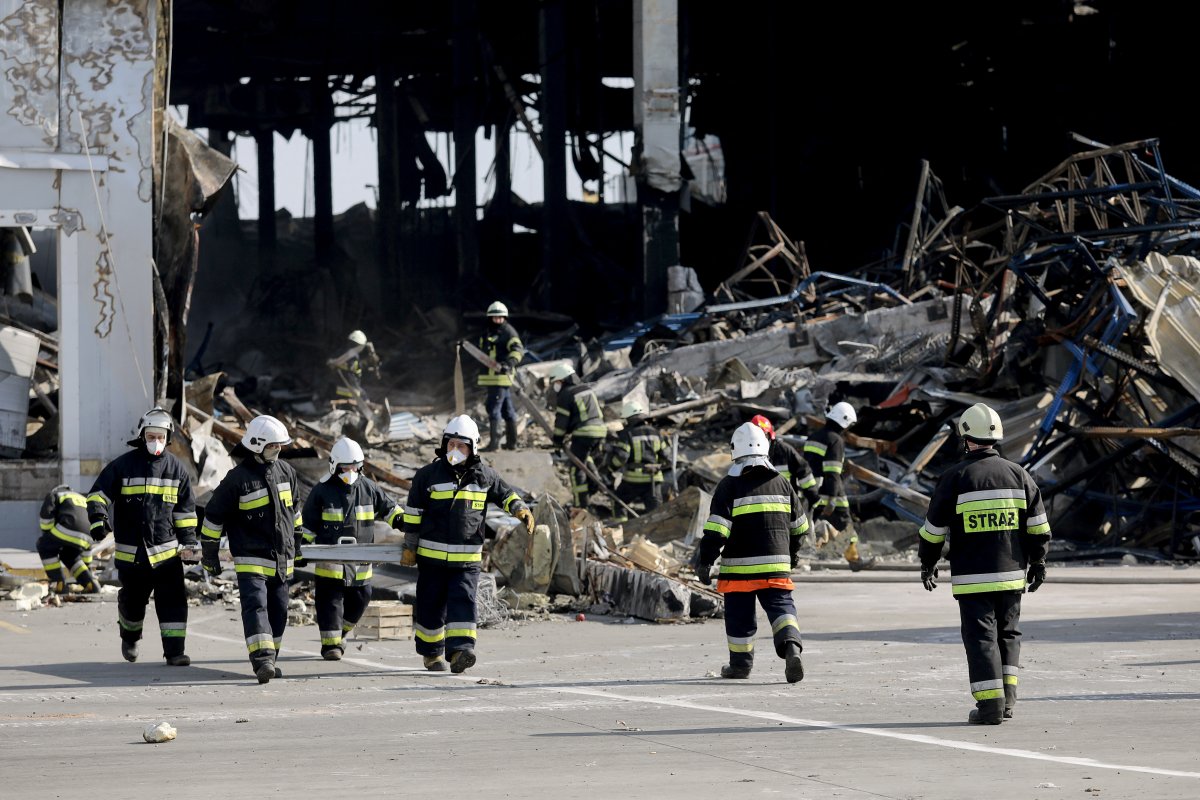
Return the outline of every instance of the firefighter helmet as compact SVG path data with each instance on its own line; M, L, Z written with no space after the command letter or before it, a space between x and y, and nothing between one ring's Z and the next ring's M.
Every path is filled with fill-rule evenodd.
M550 369L549 378L553 381L561 381L571 375L576 374L574 367L569 363L564 362L557 363Z
M857 416L854 408L848 403L843 401L835 404L826 411L826 418L835 422L843 428L848 428L855 424L857 420Z
M486 315L489 317L497 316L502 317L508 317L509 313L505 304L499 301L495 301L487 308Z
M769 419L762 415L756 415L751 418L750 422L760 427L770 440L775 440L775 431L773 425Z
M134 441L143 439L145 430L149 428L159 428L165 430L167 437L167 443L171 442L174 425L173 419L167 411L160 406L156 406L143 414L139 419L133 437Z
M241 445L252 453L261 454L268 444L289 445L292 440L283 423L273 416L265 415L260 415L251 420L247 425L246 431L241 440Z
M464 414L451 419L443 431L442 446L444 452L447 441L452 438L467 440L471 446L472 456L478 453L480 442L480 433L477 424L468 416Z
M348 339L356 345L363 346L367 344L368 339L364 332L360 330L354 330L349 334Z
M965 411L959 418L957 427L960 436L968 440L980 443L994 443L1003 439L1003 427L1001 419L995 410L983 403L977 403Z
M622 419L629 419L635 416L647 414L648 410L645 405L640 399L626 399L622 404L620 415Z
M748 456L768 456L769 443L766 435L759 426L751 422L747 422L738 427L734 432L731 440L732 450L732 456L735 461Z
M341 465L354 465L361 467L364 461L364 454L360 445L352 439L342 437L336 441L330 451L328 473L322 481L336 475Z

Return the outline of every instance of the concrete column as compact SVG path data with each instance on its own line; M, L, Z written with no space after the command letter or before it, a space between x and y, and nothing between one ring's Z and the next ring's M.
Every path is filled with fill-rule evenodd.
M258 244L261 251L274 251L277 241L275 183L274 132L271 128L255 132L257 155L259 193L258 198Z
M541 299L551 307L560 310L572 307L577 301L572 272L569 267L569 249L566 189L566 155L567 81L566 68L567 30L565 0L544 0L539 11L539 41L542 83L540 118L542 127L544 174L544 199L541 231L542 249L542 268L548 295Z
M333 122L333 107L327 77L322 75L313 79L314 105L314 116L309 133L313 149L313 186L315 203L314 216L314 245L318 258L329 256L332 252L334 244L331 147L331 129Z
M398 149L397 108L394 70L384 55L380 53L376 77L376 100L375 123L377 139L378 186L377 231L380 270L386 293L394 297L401 295L406 287L399 267L398 245L400 226L400 183L398 165Z
M458 297L460 303L472 298L478 286L479 268L479 249L478 245L475 135L477 127L477 92L475 86L479 63L478 12L476 0L454 0L453 13L454 149L453 180L455 196L454 212L458 261Z
M679 76L678 0L633 0L635 165L637 169L638 200L643 222L643 317L663 312L666 307L667 268L679 264L678 195L683 184L680 173L681 123L681 91Z

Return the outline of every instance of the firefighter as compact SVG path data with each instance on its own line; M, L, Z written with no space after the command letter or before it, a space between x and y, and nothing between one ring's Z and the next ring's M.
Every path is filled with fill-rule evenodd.
M189 552L196 546L197 515L189 476L181 462L165 450L173 435L174 422L169 413L158 406L141 415L133 438L128 443L134 449L114 459L101 471L86 498L92 538L101 539L111 531L115 540L115 562L121 586L117 604L122 656L129 662L137 661L147 605L153 595L165 660L171 666L188 666L191 659L185 654L186 630L188 617L181 546Z
M591 386L581 381L571 364L559 363L552 368L549 376L556 395L556 415L552 440L555 448L563 448L565 437L570 436L569 452L590 469L586 470L572 462L572 491L575 507L587 507L590 492L597 486L589 471L594 474L596 467L593 457L601 448L607 436L607 427L603 419L602 407Z
M698 554L696 572L700 582L711 586L711 573L717 558L721 557L717 588L724 596L729 663L721 668L721 678L748 679L753 666L753 651L757 625L755 600L763 608L771 625L776 654L785 661L785 678L790 684L803 680L802 645L792 593L794 586L789 573L798 564L798 551L810 525L791 483L777 472L770 459L768 439L759 426L748 422L736 429L731 439L733 465L715 489Z
M628 505L640 501L648 513L660 505L667 445L665 438L656 428L644 419L647 410L640 400L626 400L622 405L621 416L625 423L624 429L617 435L608 463L611 470L620 472L621 480L616 489L617 496ZM624 521L618 513L617 521Z
M336 397L344 399L357 400L364 397L362 385L362 376L365 369L373 373L377 379L379 375L378 367L380 360L373 345L362 330L354 330L347 336L351 346L336 357L327 360L327 365L333 369L337 377L335 392Z
M922 566L921 580L929 592L936 588L937 566L944 544L948 543L953 595L958 602L971 691L977 706L968 713L971 724L997 724L1012 717L1017 698L1020 651L1019 621L1023 591L1035 592L1046 578L1045 564L1051 533L1039 488L1024 468L1000 456L995 445L1003 439L1003 423L993 408L978 402L963 413L956 426L963 441L965 458L941 475L920 532L919 555Z
M807 461L789 443L777 438L773 423L764 415L754 415L750 421L760 427L769 439L769 452L768 456L777 472L790 482L798 494L803 494L809 509L813 508L819 499L817 479Z
M293 494L299 490L295 468L278 458L282 447L292 442L284 424L272 416L260 415L251 420L233 456L241 459L214 490L205 512L201 531L203 542L203 567L211 575L220 574L219 547L222 535L226 535L235 567L240 598L242 622L251 667L260 684L283 675L275 665L288 618L288 579L294 570L295 528L303 522Z
M323 545L337 544L342 537L349 537L360 543L372 543L374 539L374 524L377 519L397 529L401 524L401 508L369 478L362 475L364 455L359 444L348 438L340 438L331 449L327 473L309 494L303 508L303 541ZM322 656L327 660L340 660L344 652L344 639L360 620L371 599L373 570L371 563L342 563L319 561L314 564L316 617L320 633Z
M845 441L843 435L858 419L855 410L848 402L838 402L826 411L826 424L809 437L804 446L804 456L814 476L820 476L818 498L812 506L813 522L821 522L826 531L818 537L818 546L841 533L851 526L849 506L842 479L845 454ZM857 539L852 536L851 545ZM831 526L833 530L829 531L826 525Z
M428 671L446 671L447 665L442 654L448 654L450 671L461 673L476 663L476 594L482 558L486 505L490 501L521 520L531 534L535 525L533 515L521 498L493 469L478 458L480 439L477 425L469 416L461 415L448 421L434 460L416 472L403 513L404 543L402 565L418 567L415 615L415 647Z
M39 514L39 524L42 532L37 541L36 546L49 582L50 592L64 593L71 583L79 583L85 593L97 593L100 589L100 583L90 570L91 556L89 550L93 543L87 511L87 501L83 495L73 491L66 485L58 485L45 498Z
M483 449L489 452L500 449L499 433L501 418L505 424L505 449L514 450L517 444L517 416L511 393L516 367L524 357L524 347L515 329L508 322L508 308L501 302L495 301L487 309L487 325L478 342L479 348L502 367L500 372L484 367L478 377L478 385L487 389L486 409L489 417L490 433L488 445Z

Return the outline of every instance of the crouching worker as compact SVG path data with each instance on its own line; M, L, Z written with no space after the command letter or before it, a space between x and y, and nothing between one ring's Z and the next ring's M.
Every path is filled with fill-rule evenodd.
M712 568L719 555L721 563L717 590L724 595L729 662L721 671L722 678L747 679L752 671L757 624L755 600L762 606L771 624L776 654L785 661L785 679L792 684L803 679L802 646L792 593L794 586L789 576L809 524L790 482L776 471L769 457L769 443L763 431L754 423L743 423L732 436L733 465L715 489L700 548L696 572L701 582L710 586Z
M418 567L414 629L416 650L424 659L424 666L431 671L446 671L447 665L442 655L448 654L450 671L458 674L476 664L476 595L481 565L487 502L492 502L521 520L531 534L535 525L532 513L516 492L493 469L479 460L480 433L475 422L464 414L449 420L433 462L416 471L403 513L404 549L402 565Z
M36 546L49 582L49 591L57 593L65 592L71 583L79 583L85 593L99 592L100 584L89 568L91 560L89 549L92 545L86 498L65 485L60 485L51 490L44 500L39 516L41 533Z
M301 523L292 497L299 485L294 467L279 458L282 447L292 442L285 426L276 417L261 415L249 421L246 431L232 455L243 460L222 479L207 505L201 532L203 539L203 568L211 575L220 574L219 545L222 534L226 535L235 566L239 592L243 627L251 667L260 684L283 675L275 664L288 619L288 579L294 570L295 526Z
M330 451L328 472L307 496L303 511L303 542L324 545L337 544L342 537L349 537L361 544L373 543L374 524L377 519L397 528L401 523L399 506L370 479L361 474L364 461L363 449L350 438L340 438ZM373 570L371 563L343 563L320 561L314 564L316 616L321 639L321 654L327 660L340 660L344 652L344 639L360 620L371 599Z

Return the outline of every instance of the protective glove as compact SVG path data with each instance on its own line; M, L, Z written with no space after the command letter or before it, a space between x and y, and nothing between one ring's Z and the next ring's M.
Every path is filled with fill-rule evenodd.
M817 503L820 498L818 491L813 490L804 492L805 499L810 509L815 509Z
M921 570L921 579L926 590L931 592L937 585L936 580L940 571L936 566L928 567L923 566Z
M795 570L799 565L800 557L798 552L791 554L790 559L790 565L792 570Z
M417 558L416 551L409 547L404 547L402 551L402 557L400 562L401 566L416 566L417 562Z
M701 563L695 567L697 578L702 584L708 586L712 584L712 579L711 575L712 565Z
M297 568L301 568L306 566L307 562L307 558L300 554L300 550L297 550L297 553L294 559L294 566Z
M212 559L202 558L202 565L205 572L212 576L216 576L220 574L222 570L219 559Z
M1045 580L1046 576L1046 566L1044 562L1033 563L1029 566L1026 579L1028 592L1035 592Z
M515 368L513 364L507 363L501 363L501 369L502 373L508 375L513 375L515 372Z
M534 514L527 508L523 508L515 512L515 516L522 521L525 525L528 533L532 534L535 527Z

